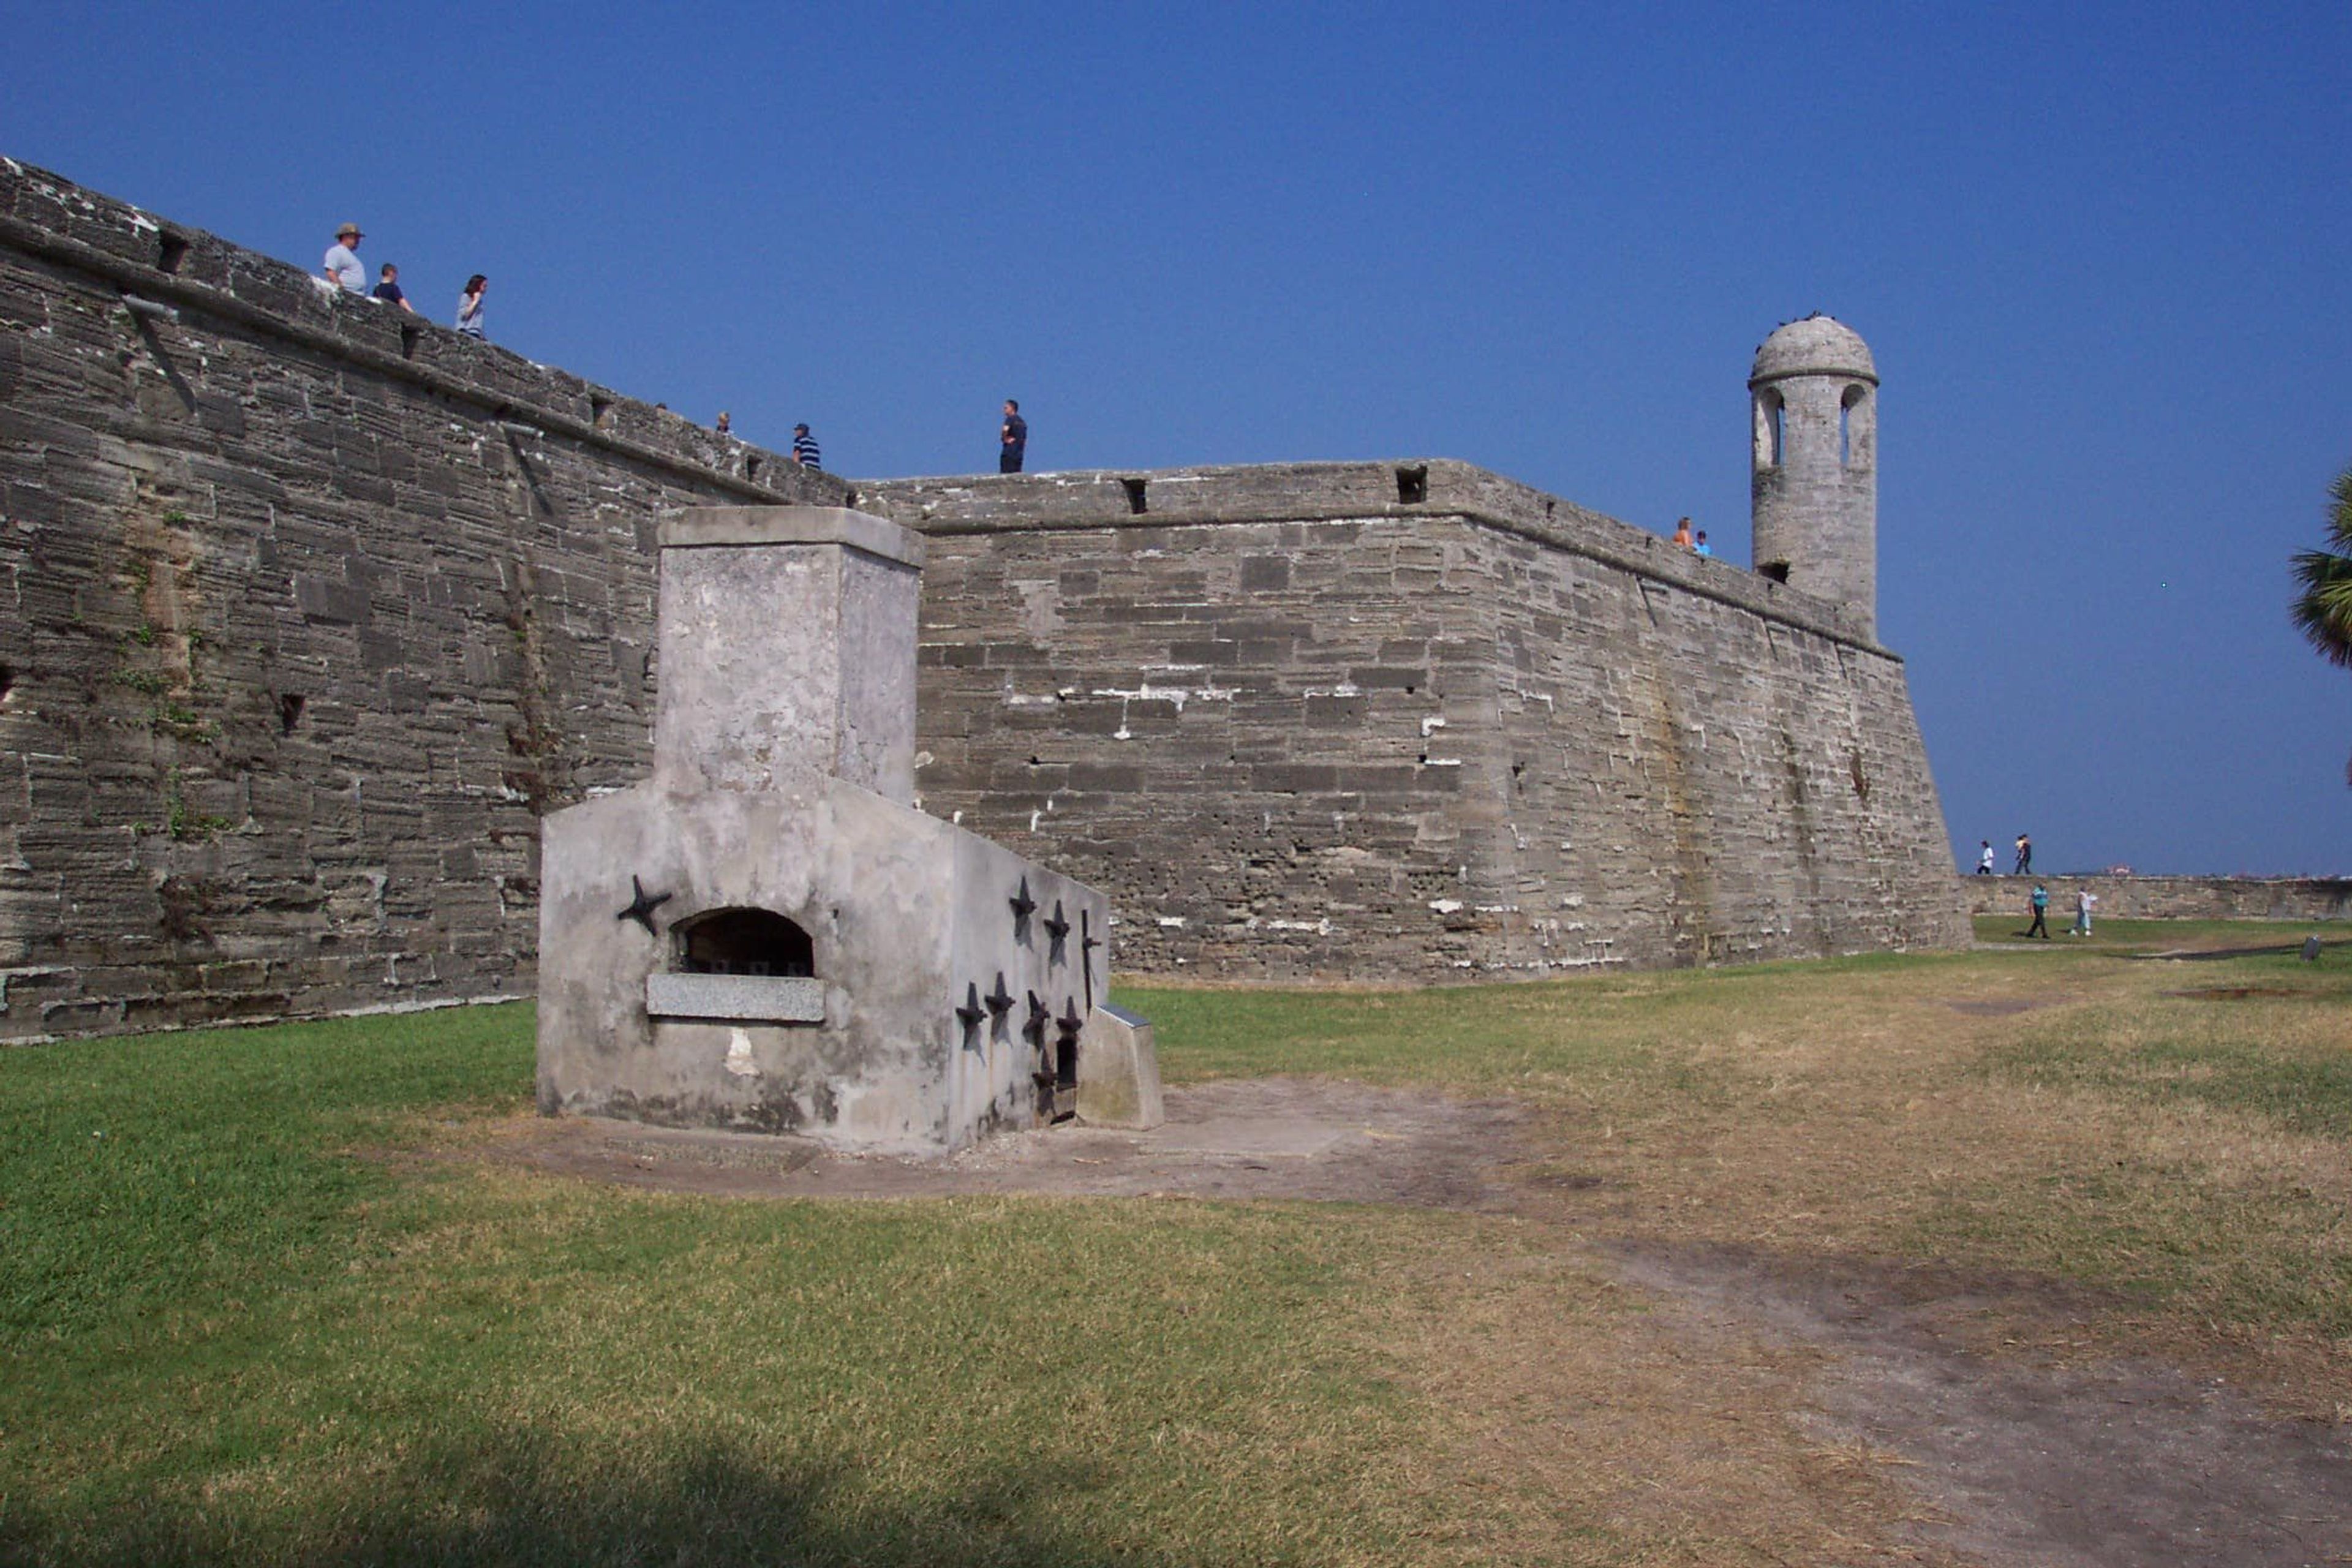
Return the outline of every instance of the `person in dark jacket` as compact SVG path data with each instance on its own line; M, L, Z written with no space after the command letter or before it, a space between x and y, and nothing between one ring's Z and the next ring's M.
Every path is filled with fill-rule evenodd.
M1003 405L1003 418L1000 434L1000 473L1011 474L1022 472L1024 466L1027 431L1026 424L1020 414L1017 400L1008 398Z
M398 270L395 265L386 262L381 266L379 282L373 291L373 297L377 300L396 304L404 310L413 311L413 307L408 302L397 281Z

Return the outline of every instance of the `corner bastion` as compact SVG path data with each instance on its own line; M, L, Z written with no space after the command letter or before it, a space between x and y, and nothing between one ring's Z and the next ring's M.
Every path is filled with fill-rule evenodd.
M1953 944L1966 939L1939 811L1898 661L1833 605L1465 465L1436 461L849 483L377 302L331 294L307 272L0 158L0 1040L527 994L534 981L541 817L637 778L651 759L656 532L662 514L691 506L802 504L877 510L927 533L916 785L925 807L1104 889L1123 915L1111 960L1124 972L1276 978L1422 979Z
M866 482L860 504L928 534L918 783L925 807L1104 888L1121 914L1120 964L1143 973L1380 982L1739 961L1965 943L1943 820L1899 658L1855 634L1846 609L1465 463L1414 460Z

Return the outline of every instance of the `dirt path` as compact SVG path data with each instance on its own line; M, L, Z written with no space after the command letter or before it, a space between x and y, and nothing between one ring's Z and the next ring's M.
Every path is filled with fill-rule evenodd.
M2284 1565L2352 1562L2352 1460L2340 1430L2273 1419L2247 1396L2150 1360L2105 1360L2069 1365L2000 1347L2001 1325L2034 1325L2021 1339L2045 1345L2098 1301L2040 1280L1644 1239L1621 1193L1538 1172L1559 1137L1523 1105L1322 1080L1252 1079L1169 1091L1169 1123L1148 1133L1069 1127L994 1139L950 1159L928 1163L842 1156L789 1139L673 1131L598 1121L515 1121L493 1135L494 1158L569 1175L646 1187L750 1197L899 1198L961 1194L1146 1195L1389 1203L1516 1215L1546 1229L1548 1246L1593 1254L1619 1281L1646 1293L1692 1387L1753 1340L1817 1352L1819 1369L1776 1418L1823 1444L1862 1447L1893 1468L1914 1504L1887 1519L1869 1561L1902 1560L1906 1539L1938 1559L2055 1568L2149 1564ZM1582 1240L1603 1215L1617 1242ZM1575 1443L1572 1417L1561 1416L1556 1442Z
M2338 1430L2274 1419L2220 1382L2200 1383L2153 1360L2108 1360L2074 1367L1989 1354L1972 1344L1984 1320L2060 1321L2094 1303L2039 1281L1706 1248L1612 1247L1626 1279L1670 1300L1695 1333L1769 1331L1824 1348L1831 1358L1809 1392L1823 1427L1910 1460L1907 1477L1948 1521L1920 1532L1992 1564L2100 1565L2147 1564L2281 1568L2352 1561L2352 1458Z

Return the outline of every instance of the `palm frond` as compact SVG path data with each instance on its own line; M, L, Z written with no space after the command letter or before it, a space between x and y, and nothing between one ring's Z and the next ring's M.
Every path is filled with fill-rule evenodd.
M2327 510L2327 525L2331 543L2340 549L2352 550L2352 468L2336 476L2330 488L2330 497Z
M2299 552L2291 561L2292 569L2300 591L2290 605L2290 615L2298 628L2322 655L2337 665L2352 668L2352 556L2326 551Z

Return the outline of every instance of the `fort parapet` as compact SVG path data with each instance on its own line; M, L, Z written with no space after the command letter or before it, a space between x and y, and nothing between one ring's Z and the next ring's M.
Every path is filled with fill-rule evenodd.
M1124 917L1112 960L1125 972L1402 980L1952 944L1966 940L1942 821L1900 666L1844 605L1744 572L1468 466L1435 461L847 484L620 395L23 165L0 162L0 1039L526 994L532 984L541 815L638 778L650 758L655 540L661 515L688 506L786 502L877 510L929 533L916 785L926 807L1104 888Z

